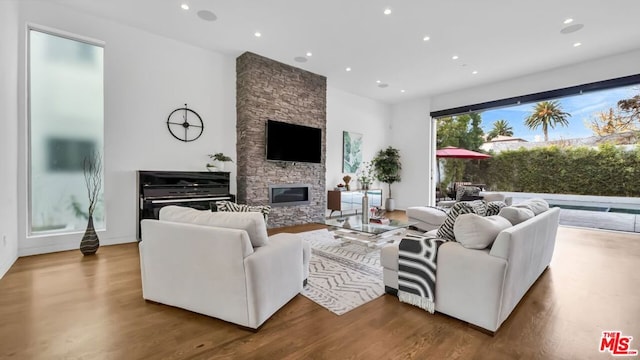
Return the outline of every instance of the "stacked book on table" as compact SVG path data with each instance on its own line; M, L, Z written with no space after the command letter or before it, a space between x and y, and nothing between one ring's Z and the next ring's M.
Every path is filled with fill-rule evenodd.
M385 225L390 224L390 219L383 217L371 217L369 221L371 223L380 224Z

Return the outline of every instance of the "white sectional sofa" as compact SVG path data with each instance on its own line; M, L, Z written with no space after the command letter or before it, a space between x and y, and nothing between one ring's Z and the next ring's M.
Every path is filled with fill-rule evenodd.
M446 242L438 249L435 300L435 310L483 328L494 333L507 318L531 286L550 264L554 249L559 217L560 208L551 208L523 222L500 231L491 247L481 250L465 248L461 243L453 241ZM388 293L396 294L398 287L398 242L388 245L381 250L381 262L384 268L383 273L385 287ZM431 316L425 312L425 317Z
M429 231L438 228L443 223L446 218L446 211L458 201L441 201L438 206L415 206L407 208L406 212L409 222L414 223L414 227L424 231ZM512 197L508 197L501 193L489 192L481 192L484 201L489 202L498 201L502 201L507 205L512 205Z
M139 244L143 298L214 317L246 327L256 329L277 311L301 291L309 270L310 248L297 234L282 233L268 237L263 216L259 213L227 213L203 211L169 205L160 210L160 220L142 220L142 240Z

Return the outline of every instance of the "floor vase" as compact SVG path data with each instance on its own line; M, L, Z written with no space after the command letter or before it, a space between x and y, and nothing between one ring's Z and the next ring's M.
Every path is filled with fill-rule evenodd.
M99 247L99 239L97 234L94 228L93 219L90 215L88 222L86 230L82 239L80 243L80 250L83 255L91 255L96 253Z
M385 202L385 209L388 211L394 211L395 209L395 200L392 198L387 198Z
M369 222L369 204L367 192L365 189L364 194L364 195L362 199L362 224L368 224Z

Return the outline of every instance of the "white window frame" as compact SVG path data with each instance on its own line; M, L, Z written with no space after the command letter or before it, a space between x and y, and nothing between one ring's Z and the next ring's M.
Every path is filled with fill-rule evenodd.
M37 233L32 233L32 207L31 152L31 68L31 39L30 35L31 31L35 31L58 37L80 42L103 48L103 62L104 60L105 42L100 40L72 33L67 31L32 23L26 23L25 42L25 89L26 139L25 157L27 186L26 201L26 238L40 238L56 236L63 236L71 234L80 234L85 230L57 231ZM100 149L103 159L103 189L105 189L105 172L104 149ZM103 104L104 102L104 73L103 71ZM105 212L105 230L107 226L106 211ZM104 119L102 132L104 138Z

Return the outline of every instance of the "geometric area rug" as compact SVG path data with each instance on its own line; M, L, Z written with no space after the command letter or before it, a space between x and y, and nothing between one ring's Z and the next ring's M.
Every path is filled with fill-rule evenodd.
M368 248L364 246L355 244L344 244L340 239L335 239L332 233L324 229L299 233L303 240L309 242L311 247L310 271L307 284L301 294L306 297L336 314L341 315L384 294L384 287L380 262L380 250Z

